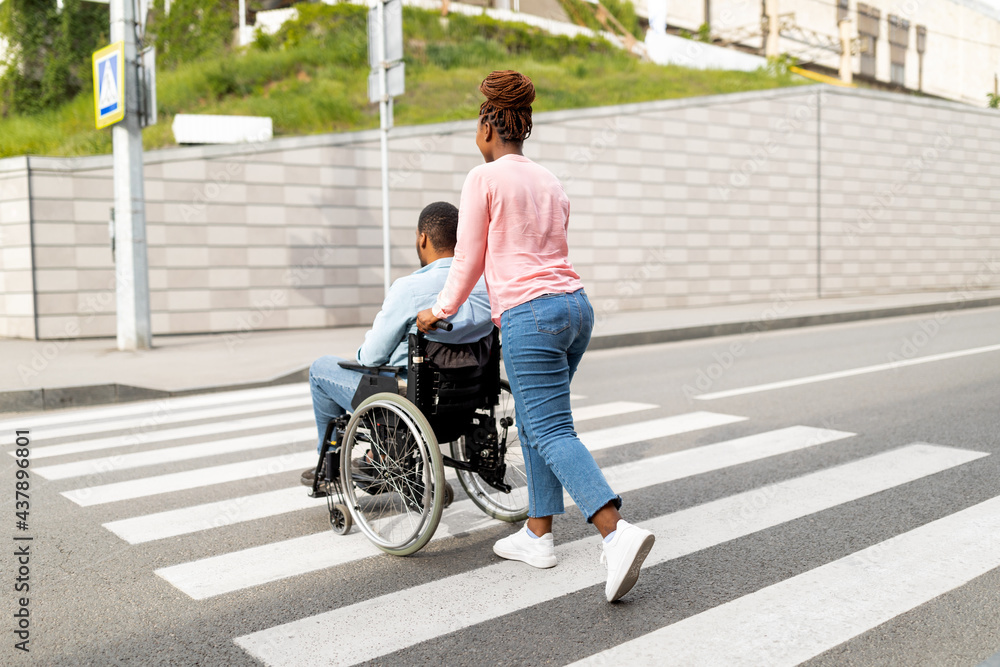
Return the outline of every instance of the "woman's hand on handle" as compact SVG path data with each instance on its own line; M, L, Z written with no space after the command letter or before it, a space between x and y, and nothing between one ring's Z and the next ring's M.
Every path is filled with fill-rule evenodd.
M432 309L428 308L418 313L417 318L417 326L420 331L424 333L428 333L438 328L434 325L441 320L433 314Z

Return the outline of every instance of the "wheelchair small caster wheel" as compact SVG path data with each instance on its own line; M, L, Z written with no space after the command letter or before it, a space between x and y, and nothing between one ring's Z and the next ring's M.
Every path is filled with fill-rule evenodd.
M444 484L444 498L443 507L449 507L454 500L454 490L450 483L446 482Z
M353 523L350 512L346 506L338 503L334 505L330 512L330 520L331 526L334 532L339 535L347 534L351 530Z

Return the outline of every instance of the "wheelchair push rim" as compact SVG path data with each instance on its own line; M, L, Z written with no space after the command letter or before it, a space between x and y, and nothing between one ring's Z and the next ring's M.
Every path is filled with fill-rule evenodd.
M341 454L341 477L350 513L360 530L380 549L394 555L409 555L423 547L431 538L439 523L445 500L443 464L438 442L426 419L416 406L404 397L388 392L369 397L358 406L346 427Z

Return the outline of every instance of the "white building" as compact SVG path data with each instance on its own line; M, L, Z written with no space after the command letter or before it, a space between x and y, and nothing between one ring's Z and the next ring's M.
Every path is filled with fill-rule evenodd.
M763 48L762 19L765 3L774 2L781 20L780 52L795 55L801 62L827 67L835 72L839 66L838 19L847 16L851 36L855 41L853 69L854 75L980 106L985 106L987 93L994 92L995 78L1000 71L1000 0L830 0L708 0L701 2L673 0L667 6L667 24L694 32L705 22L705 5L710 6L712 36L756 48ZM658 0L635 0L638 15L648 16L650 4Z

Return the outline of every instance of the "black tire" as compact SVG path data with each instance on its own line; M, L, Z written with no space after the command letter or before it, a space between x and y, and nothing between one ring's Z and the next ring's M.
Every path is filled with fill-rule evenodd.
M351 515L360 529L377 547L390 554L402 556L416 552L430 540L439 523L445 499L443 464L438 442L425 417L409 400L396 394L380 393L370 397L358 406L346 428L341 451L341 478Z
M473 503L489 516L507 522L517 522L525 520L528 513L528 499L527 476L521 447L514 418L514 402L507 380L501 380L500 400L494 411L500 441L506 445L505 463L507 467L504 481L512 487L511 493L505 493L488 484L476 473L455 469L460 483ZM451 444L451 456L457 460L468 461L465 451L465 441L464 436Z
M353 521L348 506L338 503L333 506L330 512L330 521L332 530L339 535L344 535L350 532L353 525Z

